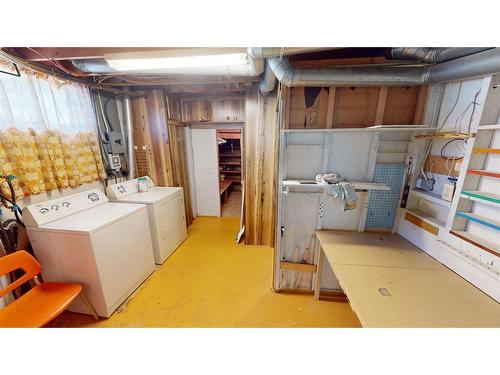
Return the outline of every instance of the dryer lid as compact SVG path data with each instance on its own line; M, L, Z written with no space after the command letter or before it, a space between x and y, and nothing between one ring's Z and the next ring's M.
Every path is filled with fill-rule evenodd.
M139 192L139 187L138 178L134 179L115 184L106 186L106 192L110 200L116 200ZM142 178L146 178L148 190L155 186L152 180L149 176L139 177Z
M170 199L176 195L177 193L182 191L182 187L153 187L149 188L147 192L140 192L128 195L120 198L115 201L124 202L136 203L149 204L156 204L161 203ZM114 199L110 197L110 199Z

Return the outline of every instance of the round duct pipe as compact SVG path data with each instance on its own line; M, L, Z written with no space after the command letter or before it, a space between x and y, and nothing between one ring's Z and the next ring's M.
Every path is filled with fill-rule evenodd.
M290 87L308 86L313 87L321 87L333 85L338 86L409 86L420 85L428 83L468 79L483 76L500 73L500 48L493 48L478 53L426 67L362 67L352 68L342 67L319 69L313 69L293 68L286 59L272 58L268 59L269 66L276 77L283 85Z
M401 47L396 48L392 48L391 53L392 58L399 60L413 60L425 63L440 63L463 57L487 50L492 48L477 47L457 48L425 48Z
M75 60L71 60L72 64L78 69L84 72L98 74L102 74L118 72L115 69L109 66L105 59L77 59Z
M306 53L321 51L326 50L338 49L340 48L323 47L319 48L295 47L250 47L247 49L247 53L251 58L258 59L262 59L272 57Z

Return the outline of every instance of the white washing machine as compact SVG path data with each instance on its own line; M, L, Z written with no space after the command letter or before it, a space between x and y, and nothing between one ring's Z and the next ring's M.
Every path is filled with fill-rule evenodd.
M111 201L131 203L141 203L147 205L150 222L156 264L162 264L187 237L183 191L183 187L156 187L150 178L146 176L148 188L146 192L139 192L138 178L121 183L107 186L107 195Z
M109 317L154 270L154 256L146 206L141 204L122 204L110 202L104 193L99 188L23 208L23 217L27 227L27 232L35 254L42 266L42 274L44 281L59 282L75 282L81 284L86 297L100 316ZM70 306L69 311L89 314L89 309L78 299Z

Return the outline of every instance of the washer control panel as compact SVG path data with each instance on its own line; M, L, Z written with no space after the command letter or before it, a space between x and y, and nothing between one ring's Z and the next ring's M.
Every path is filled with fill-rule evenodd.
M107 195L110 199L115 200L139 192L139 186L138 179L133 179L127 181L108 186L106 190ZM145 176L147 183L147 187L150 188L155 186L153 182L149 176Z
M103 191L98 189L91 190L71 195L29 206L23 208L23 218L27 226L36 227L62 218L101 204L108 202L107 198Z

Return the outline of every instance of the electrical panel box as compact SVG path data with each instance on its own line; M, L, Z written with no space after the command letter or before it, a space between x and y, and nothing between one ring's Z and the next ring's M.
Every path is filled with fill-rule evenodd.
M112 132L108 133L109 141L110 152L113 154L124 154L125 152L125 147L121 132L117 131L110 131Z

